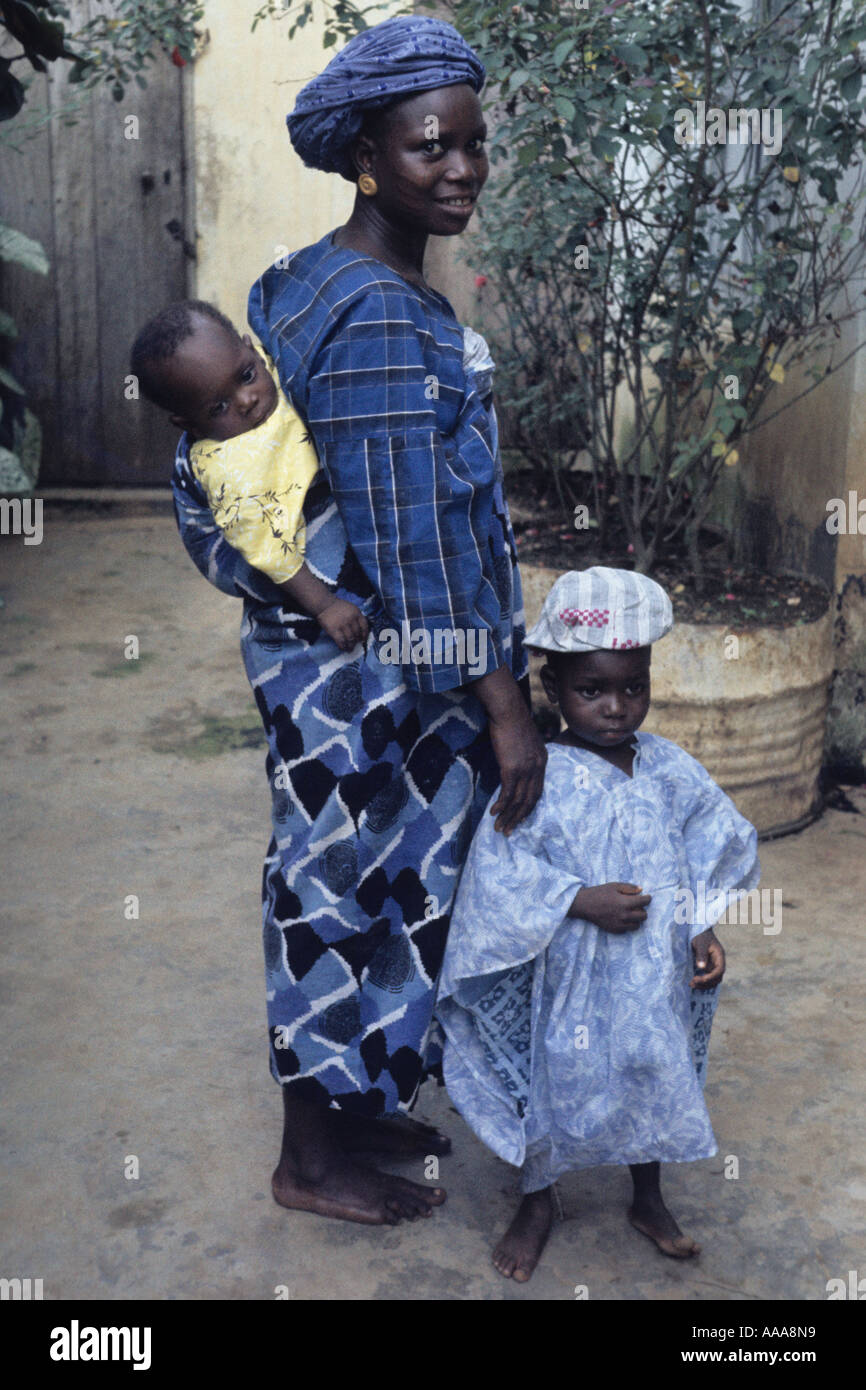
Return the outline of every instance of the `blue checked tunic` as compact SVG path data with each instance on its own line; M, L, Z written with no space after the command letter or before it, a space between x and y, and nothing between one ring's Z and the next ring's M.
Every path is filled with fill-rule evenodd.
M423 1076L440 1059L432 1007L454 891L470 839L498 779L482 706L465 681L481 673L453 660L401 666L379 660L384 629L472 628L485 637L486 670L507 664L518 679L525 674L522 603L513 538L505 505L488 374L464 370L464 332L443 296L411 285L382 263L331 243L330 235L266 272L250 293L250 323L276 364L284 388L308 425L322 466L305 499L306 564L338 594L361 607L374 632L366 648L343 654L316 623L248 565L219 532L189 465L187 438L179 444L173 482L180 537L200 571L223 591L244 598L241 651L267 736L273 831L263 876L263 923L271 1073L309 1100L373 1116L411 1108Z
M522 1167L523 1191L542 1189L571 1169L604 1164L686 1161L712 1155L717 1149L702 1093L708 1041L718 990L691 990L694 962L689 943L724 913L724 902L706 910L704 892L753 888L759 877L755 831L696 760L667 739L639 732L632 778L591 751L551 743L543 794L532 814L507 839L492 832L490 816L483 816L467 859L453 911L436 1011L446 1031L444 1074L450 1097L480 1138L502 1158ZM617 881L635 883L652 896L646 921L635 931L617 936L565 914L579 889Z
M282 379L308 424L354 552L395 630L426 631L477 629L484 637L472 639L471 650L487 652L486 670L502 666L511 642L510 555L491 541L497 479L497 453L491 433L491 421L477 390L469 392L463 365L463 331L446 299L430 289L416 288L374 259L331 245L331 233L314 246L297 253L285 269L270 268L250 292L249 322L280 369ZM406 683L422 691L448 690L484 673L481 666L431 665L418 661L405 669ZM322 278L323 257L333 273Z

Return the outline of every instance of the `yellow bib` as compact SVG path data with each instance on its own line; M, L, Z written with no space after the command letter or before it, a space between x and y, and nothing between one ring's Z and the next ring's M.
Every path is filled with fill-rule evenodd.
M254 429L224 441L198 440L189 448L192 471L205 490L216 523L231 545L242 553L250 565L281 584L298 572L304 560L305 531L302 505L308 489L320 466L316 452L303 421L286 398L272 361L265 355L266 365L277 386L278 401L270 416Z

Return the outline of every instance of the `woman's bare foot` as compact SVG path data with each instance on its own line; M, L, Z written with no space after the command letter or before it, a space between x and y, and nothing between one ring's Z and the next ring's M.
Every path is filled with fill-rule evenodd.
M635 1228L654 1242L661 1252L673 1258L684 1259L695 1257L700 1253L700 1245L682 1232L672 1214L666 1206L661 1195L659 1177L659 1164L632 1165L631 1170L634 1181L634 1201L628 1212L628 1218Z
M444 1156L451 1152L451 1140L433 1127L402 1115L393 1115L377 1119L352 1115L345 1112L335 1112L336 1131L346 1152L350 1153L363 1152L389 1154L396 1156Z
M419 1217L429 1217L434 1207L443 1203L446 1195L443 1188L427 1188L402 1178L379 1172L344 1155L335 1157L314 1179L301 1175L283 1160L273 1174L272 1189L275 1200L285 1207L358 1223L395 1225L402 1219L413 1221Z
M551 1188L546 1188L524 1196L516 1214L504 1236L493 1252L492 1261L496 1269L506 1278L512 1278L517 1282L527 1282L531 1277L548 1239L553 1215Z
M272 1178L272 1193L279 1204L293 1209L313 1212L324 1216L367 1224L395 1224L402 1219L413 1220L431 1215L433 1209L445 1200L445 1189L417 1184L401 1177L384 1173L358 1162L343 1150L336 1111L297 1098L288 1086L283 1088L284 1126L280 1160Z

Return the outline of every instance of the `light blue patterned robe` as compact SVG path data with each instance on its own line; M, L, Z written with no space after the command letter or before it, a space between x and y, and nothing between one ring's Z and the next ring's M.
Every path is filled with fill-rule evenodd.
M658 736L639 732L632 778L594 753L551 743L542 797L533 812L508 838L493 830L493 818L485 814L473 841L455 900L436 1009L446 1033L444 1076L452 1101L480 1138L504 1160L523 1167L523 1191L537 1190L571 1169L604 1164L687 1161L712 1155L717 1148L702 1093L708 1037L718 991L691 990L694 962L690 941L723 915L725 902L717 895L702 919L685 921L688 889L700 905L713 890L751 889L759 880L755 831L697 761L676 745ZM635 883L652 896L647 919L637 931L616 936L565 914L579 888L616 881Z

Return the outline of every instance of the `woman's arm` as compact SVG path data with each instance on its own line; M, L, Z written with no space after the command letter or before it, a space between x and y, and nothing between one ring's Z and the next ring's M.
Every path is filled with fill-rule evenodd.
M488 727L500 774L500 794L490 808L490 814L497 817L494 827L507 835L531 813L542 792L547 758L547 751L532 719L526 695L507 668L502 667L472 684L472 688L484 707L488 717Z

